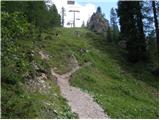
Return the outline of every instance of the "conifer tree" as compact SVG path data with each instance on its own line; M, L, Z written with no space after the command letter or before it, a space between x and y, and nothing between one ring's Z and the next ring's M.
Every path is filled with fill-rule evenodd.
M154 17L155 27L156 31L156 35L157 47L158 52L159 50L159 27L157 18L156 5L155 1L153 0L152 3L153 11Z
M146 46L144 32L143 27L142 16L141 9L141 5L139 1L119 1L118 4L118 15L120 19L120 23L121 35L122 38L127 41L127 45L128 57L130 61L135 62L146 59Z
M110 12L110 21L112 32L112 37L113 41L117 41L119 35L119 31L117 23L117 15L114 8L112 8Z

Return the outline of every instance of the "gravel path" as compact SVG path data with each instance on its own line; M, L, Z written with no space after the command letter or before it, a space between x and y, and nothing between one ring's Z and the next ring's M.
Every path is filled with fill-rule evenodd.
M74 56L74 59L72 61L72 65L73 69L69 72L62 75L55 73L53 69L51 71L52 75L56 77L57 78L57 82L60 87L61 92L63 97L67 99L68 100L68 104L70 105L73 112L77 113L80 119L86 119L90 118L95 119L107 119L108 117L104 112L102 108L95 102L94 101L92 97L88 94L84 92L83 92L78 88L70 86L69 81L71 75L75 72L82 67L89 65L89 63L87 63L84 65L80 67L78 64L78 63Z

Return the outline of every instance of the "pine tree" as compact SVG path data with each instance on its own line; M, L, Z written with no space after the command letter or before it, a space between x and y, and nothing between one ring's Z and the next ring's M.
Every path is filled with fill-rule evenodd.
M108 42L112 42L112 38L110 25L107 30L107 40Z
M56 6L54 4L50 7L49 12L49 14L51 18L50 23L51 26L55 27L60 26L61 22L60 21L60 15L58 13Z
M85 22L83 20L81 27L85 28L83 27L85 27Z
M101 11L101 7L97 7L97 11L96 12L101 14L102 12Z
M112 8L110 12L110 22L112 30L112 37L113 41L117 41L119 35L119 31L117 23L117 15L114 8Z
M3 1L3 11L10 13L16 12L20 12L24 14L23 15L27 18L28 22L40 29L40 30L46 28L55 26L59 26L60 24L60 15L59 15L55 5L52 5L48 11L48 9L46 4L45 1L24 1L26 2L20 1Z
M61 25L64 26L64 19L65 13L65 9L66 8L62 7L62 14L61 21Z
M154 19L156 32L156 37L157 45L157 49L159 52L159 27L157 18L156 5L155 1L152 1L153 12L154 14Z
M125 40L127 41L127 45L128 57L130 61L135 62L146 59L146 46L144 33L143 28L142 16L141 9L141 5L139 1L119 1L118 4L118 16L120 17L120 21L121 37Z
M154 38L154 35L152 34L155 30L154 31L153 20L152 9L152 5L151 1L143 1L142 4L142 10L143 22L144 26L142 27L144 27L145 37L148 38Z

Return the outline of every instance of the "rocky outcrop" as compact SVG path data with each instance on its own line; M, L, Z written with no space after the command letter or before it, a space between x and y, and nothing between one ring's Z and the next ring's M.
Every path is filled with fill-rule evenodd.
M92 31L100 33L107 31L109 24L108 20L104 18L105 17L101 14L103 13L97 12L95 14L94 12L90 19L87 25L88 28Z

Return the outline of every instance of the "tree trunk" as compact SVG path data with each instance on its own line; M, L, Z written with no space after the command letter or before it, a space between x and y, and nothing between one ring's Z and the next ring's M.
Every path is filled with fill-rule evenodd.
M156 35L157 49L159 53L159 29L158 25L159 27L158 23L157 16L156 12L155 1L152 1L152 6L154 15L155 27L156 31Z

